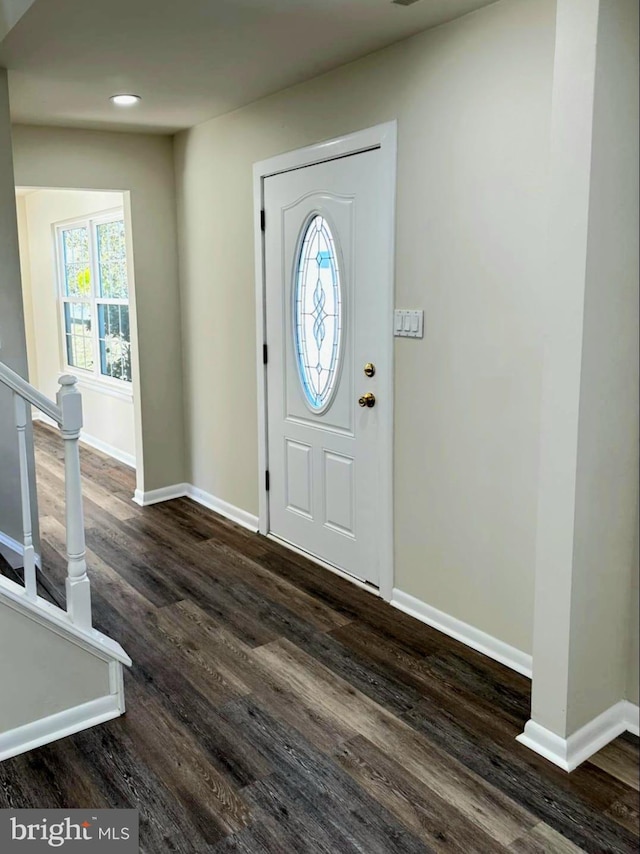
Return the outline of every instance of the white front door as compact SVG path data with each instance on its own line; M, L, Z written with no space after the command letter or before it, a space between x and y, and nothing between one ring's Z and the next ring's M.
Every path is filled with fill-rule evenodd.
M390 312L392 233L389 227L392 197L379 148L271 176L264 179L267 368L266 373L269 488L268 497L270 533L363 581L380 585L380 563L392 526L389 497L380 493L391 484L382 468L391 456L391 354L392 318Z

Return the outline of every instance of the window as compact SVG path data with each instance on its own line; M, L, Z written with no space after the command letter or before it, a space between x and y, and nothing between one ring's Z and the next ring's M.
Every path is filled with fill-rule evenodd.
M110 382L131 383L131 351L125 230L122 210L109 215L58 225L56 231L63 342L66 366Z
M294 339L299 375L306 402L314 412L324 411L330 405L338 373L340 354L342 314L340 277L333 235L326 219L316 214L306 225L301 236L301 247L295 272L294 290Z

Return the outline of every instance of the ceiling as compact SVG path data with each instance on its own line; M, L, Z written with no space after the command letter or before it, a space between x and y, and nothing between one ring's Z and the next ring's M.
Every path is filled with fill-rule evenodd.
M170 133L232 110L274 92L317 75L429 27L433 27L493 2L495 0L420 0L409 6L396 5L387 0L102 0L36 0L0 43L0 65L9 69L10 100L13 122ZM116 108L107 98L118 91L141 94L143 101L133 108Z
M14 26L32 4L35 0L0 0L0 40L2 40L5 36Z

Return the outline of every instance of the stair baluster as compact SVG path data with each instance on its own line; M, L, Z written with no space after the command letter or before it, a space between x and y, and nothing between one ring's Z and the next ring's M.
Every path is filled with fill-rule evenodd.
M87 573L80 467L79 450L79 440L82 423L82 398L76 387L77 379L74 375L64 374L59 379L60 388L57 394L57 401L62 413L61 433L64 440L65 468L66 530L67 569L66 588L68 614L73 623L84 629L91 629L91 604L90 583Z
M28 467L28 458L26 438L27 408L26 401L15 391L13 395L14 400L15 420L18 434L19 454L19 465L21 492L21 506L23 530L23 548L24 582L26 597L36 602L37 594L35 555L33 540L30 491Z
M77 378L67 373L60 377L57 404L50 400L5 364L0 361L0 382L13 391L15 418L19 447L19 464L23 529L24 567L24 599L40 607L41 601L37 594L37 577L33 539L32 502L29 477L29 452L26 433L27 420L30 414L29 405L34 406L47 415L57 424L64 442L65 468L66 539L67 576L66 581L66 619L80 630L92 633L90 581L87 572L79 449L79 440L83 421L81 395L76 386Z

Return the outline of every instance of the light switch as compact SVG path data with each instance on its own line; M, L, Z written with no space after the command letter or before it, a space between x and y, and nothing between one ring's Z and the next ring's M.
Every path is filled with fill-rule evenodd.
M424 310L403 310L397 309L394 313L394 333L396 337L410 337L423 338Z

